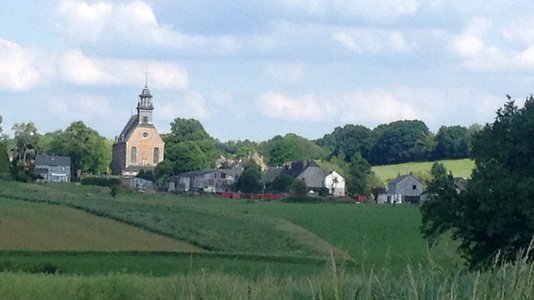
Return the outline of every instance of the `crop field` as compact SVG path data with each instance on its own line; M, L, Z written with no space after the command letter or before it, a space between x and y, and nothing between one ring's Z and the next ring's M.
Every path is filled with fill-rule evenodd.
M446 239L429 251L419 232L420 217L418 207L412 206L365 205L320 203L314 204L225 200L207 196L194 197L170 194L146 194L120 193L116 198L112 198L107 188L67 185L42 185L13 183L0 183L0 190L4 197L16 198L27 203L53 203L70 208L76 208L92 214L105 217L191 244L215 254L273 257L291 259L303 257L307 258L328 259L332 253L340 261L346 261L365 269L386 268L392 272L400 272L409 264L438 264L451 270L462 264L455 252L455 245ZM259 267L258 272L264 272L265 268Z
M57 250L91 250L110 251L131 250L146 251L150 250L195 252L203 250L196 246L143 230L136 227L105 218L97 216L69 207L19 201L4 198L0 198L0 250L39 250L44 251Z
M379 166L373 166L372 169L375 173L382 181L387 182L395 178L399 175L408 174L411 172L415 174L429 174L433 162L412 162L400 164ZM440 161L447 169L447 170L452 172L453 176L466 178L470 178L475 165L473 160L467 159L461 159L457 160L446 160Z

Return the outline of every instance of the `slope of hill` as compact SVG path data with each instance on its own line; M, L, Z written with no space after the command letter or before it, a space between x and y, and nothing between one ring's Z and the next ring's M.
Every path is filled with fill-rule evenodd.
M372 169L375 173L382 181L386 182L397 177L399 175L412 173L417 174L429 174L431 168L434 162L411 162L407 163L391 165L373 166ZM452 172L454 176L468 178L470 177L475 165L474 161L469 159L461 159L459 160L446 160L440 161L448 170Z
M28 250L51 251L63 250L106 251L132 250L141 251L177 251L194 252L203 251L198 247L140 229L136 227L94 215L78 210L69 207L19 201L4 198L0 198L0 250Z

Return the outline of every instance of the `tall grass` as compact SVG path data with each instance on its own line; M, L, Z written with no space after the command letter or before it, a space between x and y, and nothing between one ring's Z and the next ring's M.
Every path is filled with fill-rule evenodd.
M7 273L0 273L0 298L5 299L235 299L398 299L511 299L531 299L534 295L534 265L524 260L497 266L485 272L468 272L464 270L453 272L431 267L407 266L403 273L392 277L386 270L378 272L371 270L360 274L346 273L334 261L330 267L319 274L308 276L277 276L267 273L262 276L255 278L219 273L198 272L186 275L176 275L168 277L153 277L148 275L114 274L85 276Z

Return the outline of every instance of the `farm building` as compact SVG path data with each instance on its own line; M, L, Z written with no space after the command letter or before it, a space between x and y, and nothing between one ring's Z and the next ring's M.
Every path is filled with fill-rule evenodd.
M283 167L267 168L263 177L262 178L262 183L267 184L272 183L279 174L283 173L300 180L303 180L310 191L317 191L320 189L324 188L328 189L329 194L336 196L345 196L345 180L340 174L333 170L330 171L323 168L316 162L312 160L307 161L296 161L288 163Z
M382 203L396 203L398 204L405 203L420 204L421 196L424 190L423 184L416 178L410 174L406 174L398 177L390 182L387 187L387 194L382 194L378 196L377 202Z
M35 160L35 173L42 181L49 182L70 182L71 174L71 158L63 156L50 156L44 153L40 154L37 154Z
M211 192L211 193L227 191L230 185L234 183L238 174L238 171L234 169L204 169L206 170L191 171L174 176L169 184L169 191L184 192Z

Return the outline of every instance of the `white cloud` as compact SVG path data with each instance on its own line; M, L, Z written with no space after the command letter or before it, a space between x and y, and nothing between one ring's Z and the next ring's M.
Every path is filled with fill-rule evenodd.
M299 98L292 98L285 95L270 92L263 94L260 98L260 107L262 114L274 119L278 119L293 120L309 122L320 122L326 120L334 114L336 110L335 106L330 107L313 95L309 95Z
M37 65L37 55L31 50L9 41L4 40L0 38L0 89L3 89L11 91L23 91L31 89L40 83L42 79L42 75Z
M188 74L184 69L175 64L156 61L147 62L131 60L113 59L105 59L93 58L86 56L79 50L71 50L63 54L60 61L59 70L61 77L65 80L76 84L87 85L110 85L139 84L144 82L146 65L148 65L149 85L155 87L165 89L174 89L181 90L187 88L188 84Z
M286 84L293 84L303 79L305 75L306 70L306 66L301 63L270 63L265 66L265 74L271 81Z
M84 1L74 0L62 0L57 7L54 20L56 29L69 41L76 44L87 44L112 43L116 45L120 43L126 43L130 46L155 48L160 47L165 47L173 49L181 49L193 47L203 47L218 54L226 54L238 50L242 47L241 42L236 37L228 36L218 36L212 37L196 35L189 35L174 31L170 26L160 24L151 6L146 1L131 1L115 3L102 1L92 4Z
M208 104L205 98L200 92L191 91L186 93L183 97L176 97L182 100L174 100L172 101L163 99L158 102L157 109L157 113L161 121L164 121L168 123L172 122L176 117L187 118L194 118L202 120L210 119L216 114L215 109L212 105Z
M332 38L345 47L356 52L361 53L368 52L376 54L386 52L394 52L401 53L410 51L417 48L416 44L412 42L408 42L401 32L394 30L370 28L357 28L347 29L342 29L333 34Z
M302 12L305 14L323 18L329 16L347 18L360 17L377 22L384 23L389 23L401 17L415 14L418 10L420 6L419 0L384 0L379 3L365 0L277 0L276 5L292 11Z

